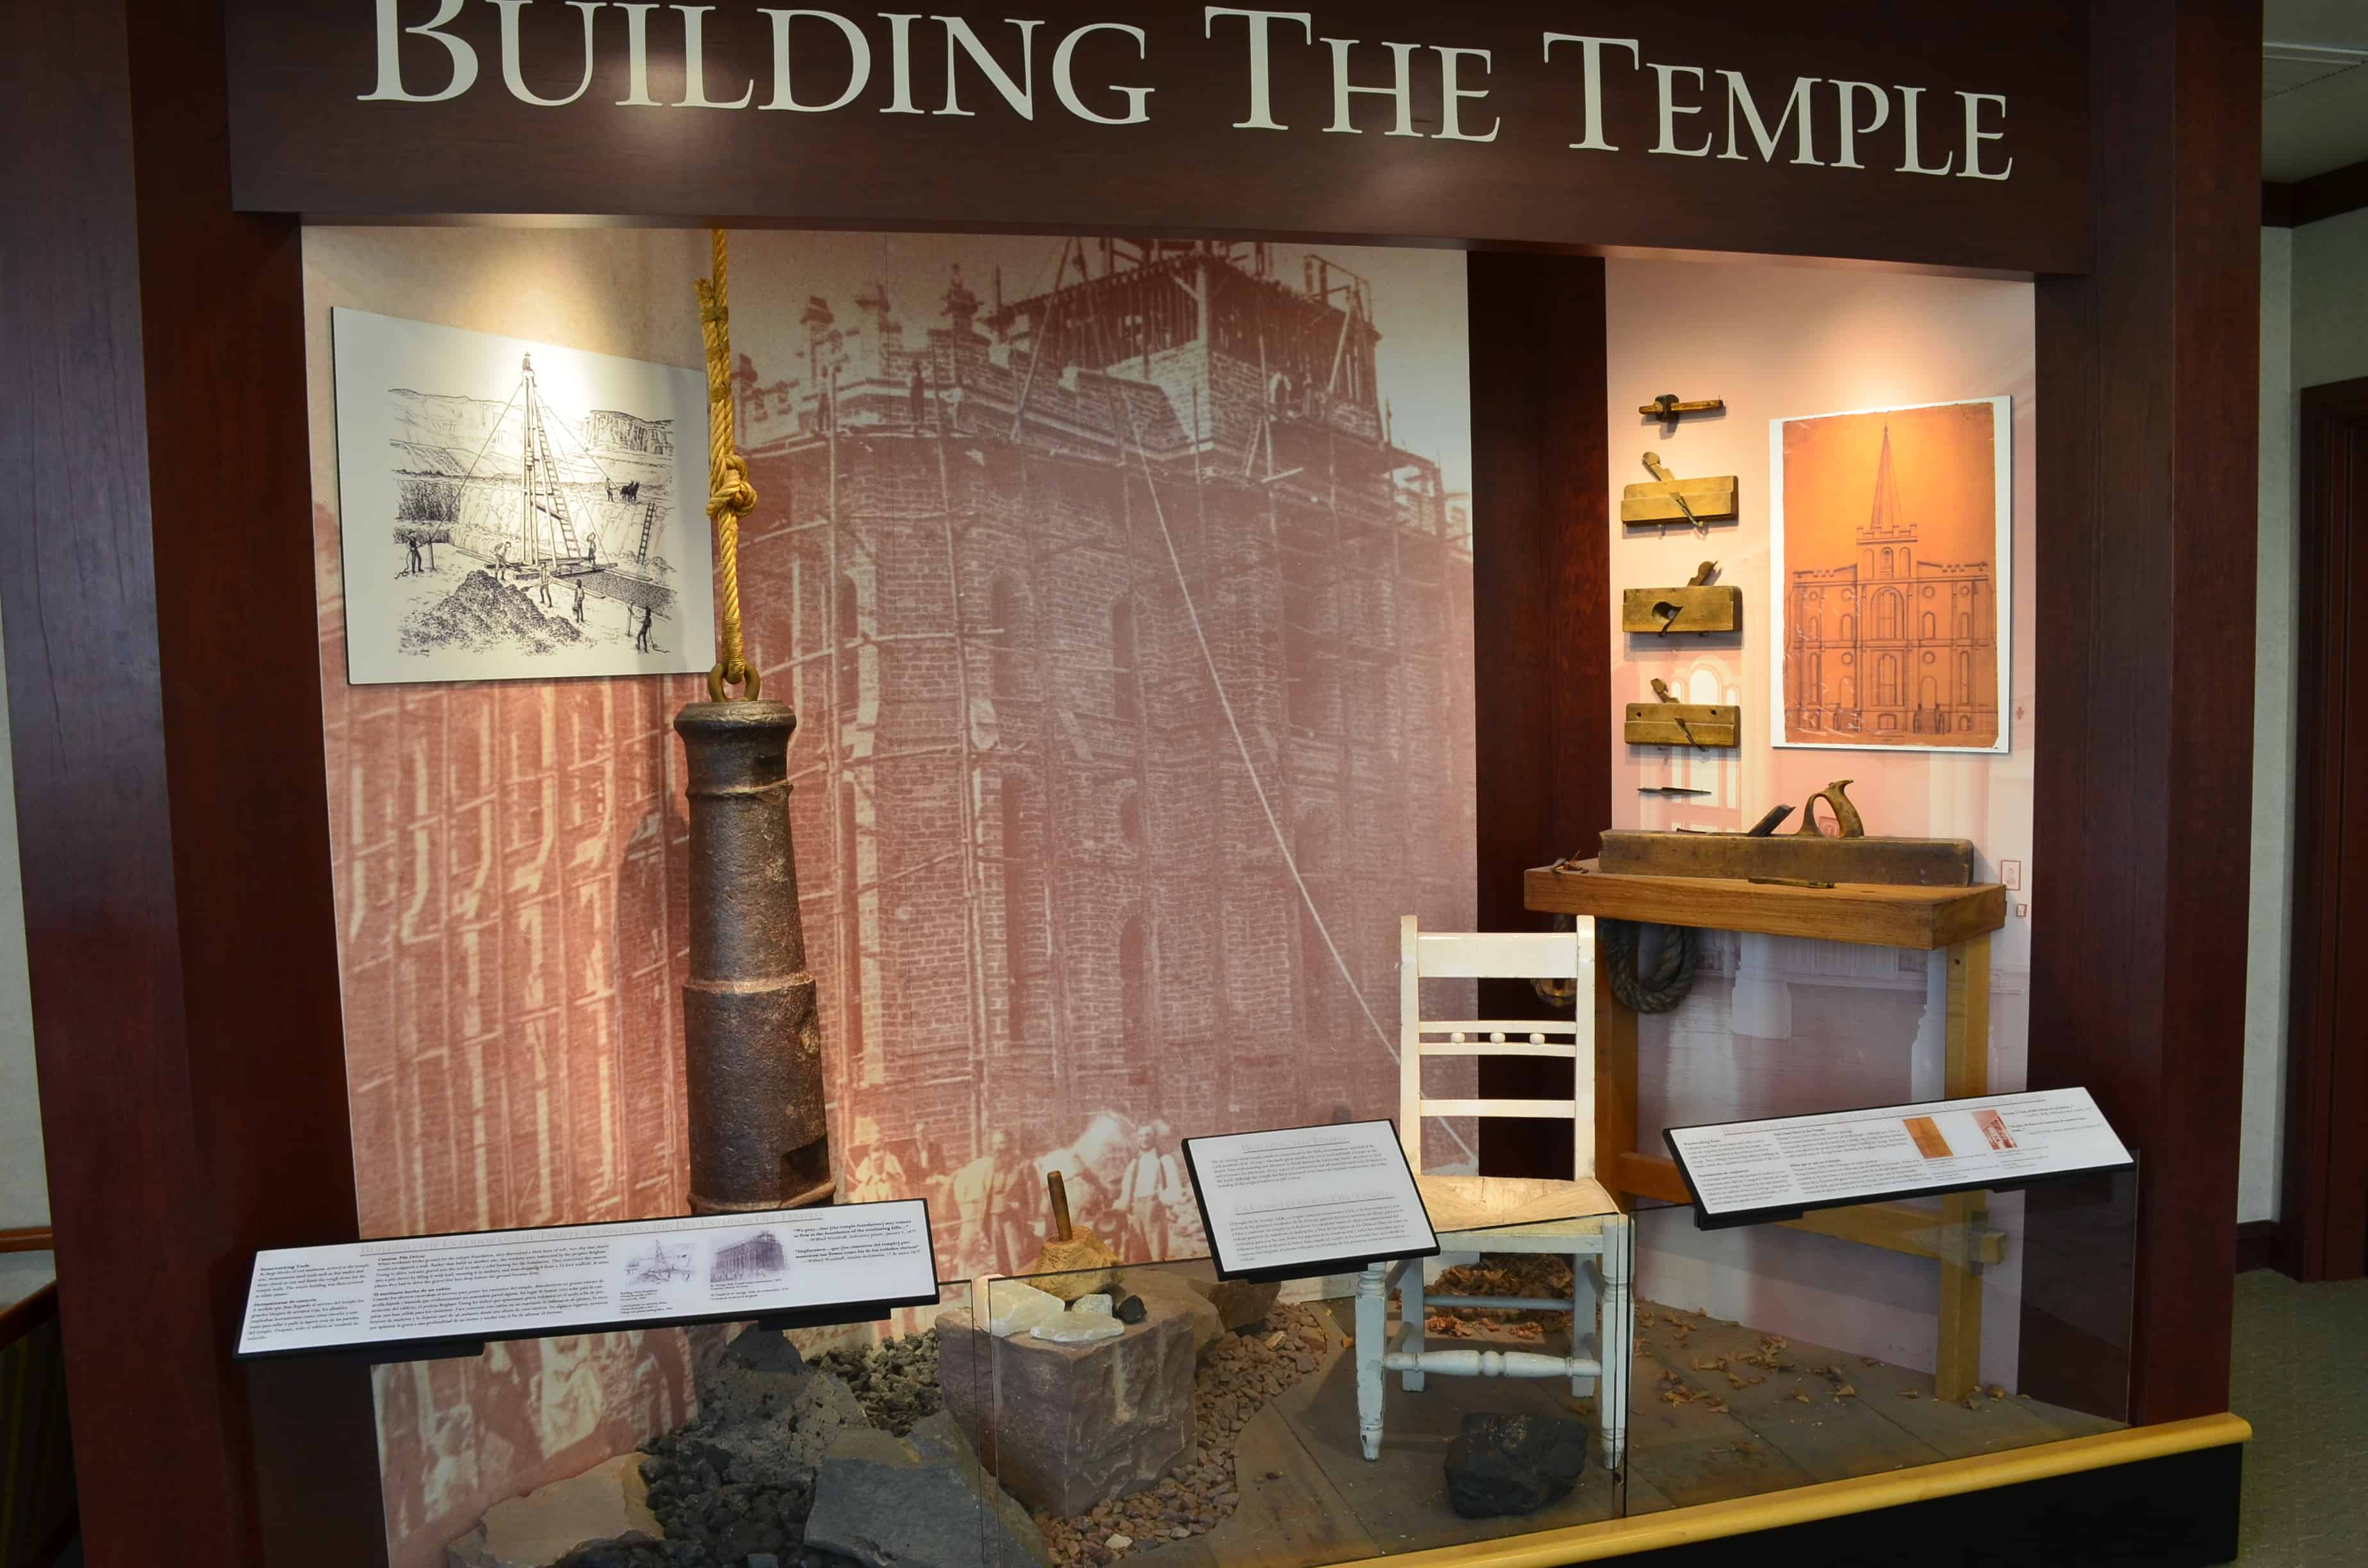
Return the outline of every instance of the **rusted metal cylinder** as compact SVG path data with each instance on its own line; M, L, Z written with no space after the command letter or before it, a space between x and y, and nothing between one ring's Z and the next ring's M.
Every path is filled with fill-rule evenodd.
M689 852L689 973L683 990L690 1151L690 1202L695 1213L735 1212L827 1201L833 1194L815 983L806 966L790 815L786 749L796 721L791 707L772 700L739 700L688 704L674 721L687 753Z

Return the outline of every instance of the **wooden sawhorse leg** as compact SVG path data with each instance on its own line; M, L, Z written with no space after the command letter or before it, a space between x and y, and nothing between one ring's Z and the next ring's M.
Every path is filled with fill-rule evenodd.
M1974 1256L1975 1233L1988 1199L1987 1192L1967 1192L1943 1197L1941 1249L1942 1253L1935 1379L1935 1397L1949 1401L1962 1400L1978 1388L1982 1331L1982 1283ZM1945 1062L1944 1095L1951 1098L1983 1096L1989 1092L1988 1060L1990 979L1990 937L1983 932L1947 949Z

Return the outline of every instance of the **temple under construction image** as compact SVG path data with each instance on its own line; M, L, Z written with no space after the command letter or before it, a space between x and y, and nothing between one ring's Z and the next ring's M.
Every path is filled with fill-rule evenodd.
M744 559L752 600L791 609L760 639L767 684L801 715L790 757L810 955L821 984L833 1106L868 1117L916 1196L936 1187L939 1216L996 1254L1030 1244L1042 1185L999 1169L1060 1162L1110 1199L1146 1126L1171 1156L1175 1124L1210 1130L1385 1114L1394 1107L1397 916L1469 925L1473 881L1471 540L1468 498L1448 491L1438 461L1396 446L1377 368L1376 289L1341 261L1311 255L1285 271L1265 245L1074 241L1062 246L1050 288L1017 300L982 300L951 256L928 326L910 324L878 282L846 302L812 298L787 362L742 357L740 424L764 513Z

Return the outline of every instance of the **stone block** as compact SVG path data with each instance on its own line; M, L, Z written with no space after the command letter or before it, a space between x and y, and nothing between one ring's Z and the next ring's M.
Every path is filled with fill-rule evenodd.
M656 1539L665 1532L646 1504L647 1488L640 1472L644 1455L630 1451L574 1477L549 1484L521 1497L504 1500L488 1510L476 1528L447 1546L448 1568L547 1568L580 1545L636 1532Z
M959 1311L939 1319L939 1378L945 1406L1002 1484L1025 1503L1065 1517L1146 1489L1174 1470L1193 1449L1195 1321L1189 1309L1146 1296L1146 1318L1116 1336L1086 1343L1056 1344L1028 1337L998 1339L979 1330Z
M1173 1268L1135 1267L1125 1274L1119 1288L1134 1295L1144 1303L1146 1318L1153 1311L1164 1308L1183 1313L1190 1321L1196 1358L1225 1332L1218 1309L1188 1276Z
M843 1432L825 1454L817 1474L814 1506L805 1525L805 1547L841 1553L870 1568L1049 1568L1051 1560L1041 1532L1023 1508L996 1484L951 1416L942 1411L917 1423L908 1439L870 1427Z

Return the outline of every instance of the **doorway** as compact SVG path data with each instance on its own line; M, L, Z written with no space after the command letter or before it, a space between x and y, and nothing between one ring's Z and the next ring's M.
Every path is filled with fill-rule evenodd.
M2303 1280L2357 1278L2368 1268L2368 1052L2362 1049L2368 1020L2368 378L2305 388L2300 407L2300 604L2293 929L2285 1152L2280 1218L2280 1267Z

